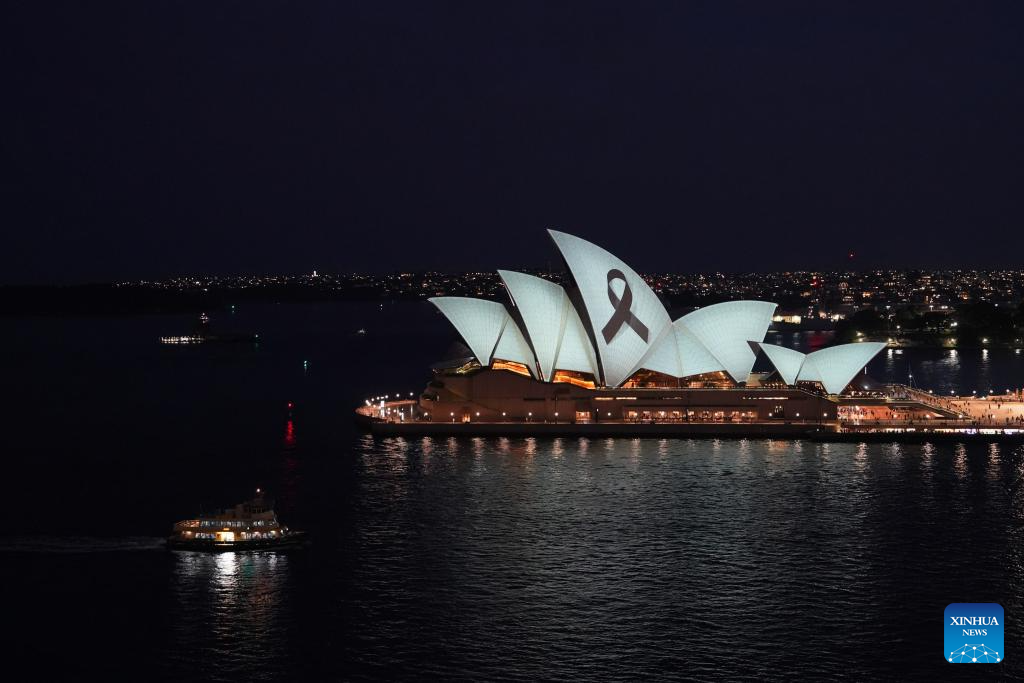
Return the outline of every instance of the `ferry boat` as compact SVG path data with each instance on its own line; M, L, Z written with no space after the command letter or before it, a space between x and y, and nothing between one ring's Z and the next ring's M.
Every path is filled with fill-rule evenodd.
M283 549L301 547L307 541L305 532L293 530L279 523L271 503L265 497L261 490L257 488L255 498L219 512L177 522L174 526L172 535L167 538L167 548L181 550L226 551L266 549Z

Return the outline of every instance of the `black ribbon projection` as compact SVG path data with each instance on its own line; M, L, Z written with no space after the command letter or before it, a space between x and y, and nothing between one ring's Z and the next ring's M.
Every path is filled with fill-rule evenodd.
M635 331L646 344L648 340L649 330L631 311L633 295L630 287L623 273L617 269L611 269L607 275L608 286L607 291L609 299L614 309L612 316L603 328L602 332L605 342L609 344L624 323ZM620 280L625 284L621 300L615 293L612 287L612 281Z

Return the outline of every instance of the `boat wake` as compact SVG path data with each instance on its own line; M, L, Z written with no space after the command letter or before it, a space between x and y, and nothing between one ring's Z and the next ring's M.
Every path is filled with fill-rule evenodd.
M110 538L88 537L34 536L32 537L16 537L0 538L0 553L82 554L89 553L150 551L164 549L165 539L158 537L130 537Z

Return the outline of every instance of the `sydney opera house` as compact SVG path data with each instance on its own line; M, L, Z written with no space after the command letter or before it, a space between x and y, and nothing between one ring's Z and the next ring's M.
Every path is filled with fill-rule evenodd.
M462 297L438 297L430 300L450 322L464 343L464 352L434 366L434 377L417 400L384 404L371 401L361 412L379 426L392 425L391 431L446 425L487 433L486 426L528 425L539 432L542 425L573 425L579 431L649 431L661 433L797 433L835 429L844 412L893 405L893 397L861 371L886 344L871 342L838 345L807 353L764 342L777 304L763 301L735 301L706 306L673 320L657 295L635 271L611 253L581 238L553 230L549 232L571 276L568 289L535 275L499 270L508 295L504 302ZM936 408L905 398L901 409L930 418Z

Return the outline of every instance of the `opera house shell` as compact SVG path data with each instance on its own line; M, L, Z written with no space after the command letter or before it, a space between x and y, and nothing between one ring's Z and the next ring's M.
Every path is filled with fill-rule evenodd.
M703 307L673 321L659 297L631 267L604 249L574 235L548 230L571 275L571 290L539 277L512 271L498 271L508 293L507 303L464 297L439 297L430 299L458 331L481 368L507 369L542 383L569 382L595 389L650 386L745 388L762 385L767 378L775 386L812 386L825 395L840 395L885 344L872 342L838 345L807 354L764 342L777 304L761 301L733 301ZM773 369L769 377L751 375L756 362L762 353Z

